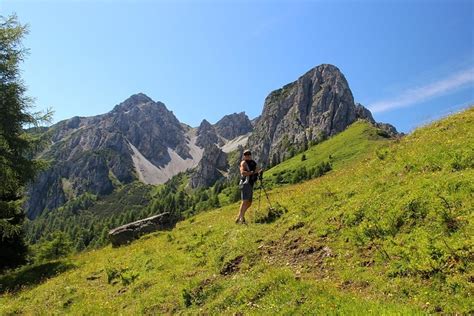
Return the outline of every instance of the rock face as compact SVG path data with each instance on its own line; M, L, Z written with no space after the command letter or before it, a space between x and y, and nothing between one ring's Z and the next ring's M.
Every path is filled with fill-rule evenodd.
M164 183L173 176L180 172L197 167L196 174L193 178L196 186L209 186L220 176L219 170L226 170L226 156L216 145L230 151L247 140L245 133L252 129L250 121L244 113L227 115L214 126L205 120L195 129L179 122L172 112L161 102L156 102L144 94L140 93L130 97L123 102L115 106L111 112L91 117L75 117L58 123L43 131L50 144L40 156L51 162L50 167L39 175L36 180L28 189L29 198L25 205L28 217L33 220L44 211L57 208L69 201L86 193L90 193L101 196L109 194L119 185L138 180L148 184L157 184ZM198 166L206 148L205 160Z
M318 142L327 137L339 133L356 120L362 118L374 121L369 111L360 105L356 106L349 86L343 74L333 65L323 64L312 69L302 76L298 80L270 93L266 98L262 114L255 123L254 131L249 139L248 145L256 154L256 158L263 163L277 164L289 156L292 151L303 149L311 142Z
M203 187L208 187L214 184L219 178L223 178L225 173L228 169L227 155L219 148L215 144L211 144L204 149L204 153L202 158L191 177L190 183L192 188Z
M359 103L357 103L356 106L356 116L361 119L364 119L373 124L375 124L376 123L370 111L362 105Z
M203 120L197 130L197 140L196 144L199 146L204 148L204 147L219 143L219 138L217 134L214 126L210 124L207 120Z
M253 130L252 124L247 115L243 112L239 113L235 113L230 115L225 116L215 124L215 129L218 134L228 140L233 139L241 135L247 134Z
M225 116L214 125L210 124L207 120L203 120L197 130L197 145L204 147L208 146L212 144L216 144L220 147L222 147L230 141L234 140L243 135L250 133L253 129L252 123L248 117L244 112L239 113L235 113Z
M393 125L386 123L375 123L375 126L379 128L384 134L385 137L390 138L399 137L403 135L403 133L399 133Z
M203 120L197 130L197 139L196 144L204 148L203 157L192 174L190 184L192 188L203 187L208 187L214 184L218 179L223 178L228 169L227 153L238 149L239 146L246 143L249 135L253 128L252 124L247 115L243 112L225 116L214 125L211 125L207 120Z
M158 173L174 160L191 161L195 152L191 150L192 144L186 130L171 112L160 102L155 102L142 93L132 96L117 106L109 113L92 117L77 117L57 123L47 131L52 144L41 156L51 162L51 167L42 173L30 187L26 207L28 218L33 219L45 210L57 208L70 199L87 192L99 195L105 195L111 193L116 184L130 182L138 178L137 174L146 171L136 165L137 155L151 167L148 172ZM181 169L175 168L177 173Z
M163 213L145 219L133 222L116 228L109 231L108 236L111 243L113 247L116 247L128 244L137 239L142 235L166 228L172 227L173 222L172 224L170 220L169 213Z

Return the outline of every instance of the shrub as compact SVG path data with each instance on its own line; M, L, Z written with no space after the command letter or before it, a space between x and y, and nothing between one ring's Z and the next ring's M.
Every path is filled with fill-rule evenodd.
M438 196L442 201L442 207L440 211L440 213L441 221L447 233L452 233L459 229L460 225L460 223L457 219L454 210L454 206L444 197L440 195Z
M450 162L450 166L452 171L461 171L461 170L474 167L474 155L471 154L471 155L465 152L457 152L453 154Z
M284 182L283 175L282 177L281 173L278 173L275 178L275 182L278 184L280 184Z
M120 279L120 281L123 286L126 286L132 283L139 277L139 273L131 271L130 270L129 268L124 268L106 267L105 270L107 276L107 280L108 284L113 284L111 285L118 283Z
M35 256L37 261L44 261L57 259L65 256L71 253L72 249L72 243L69 238L69 236L62 232L56 231L51 235L50 239L39 243L35 248Z
M255 220L256 223L271 223L275 221L287 212L287 209L279 204L278 203L275 207L271 207L267 208L266 212L262 214L257 214L257 216Z
M385 160L385 158L386 158L388 154L388 150L385 148L381 149L377 149L376 152L376 156L381 160Z
M388 132L384 130L380 129L377 129L377 133L376 131L377 135L378 135L385 138L390 138L390 136Z
M293 174L291 181L293 183L297 183L303 180L308 179L308 174L305 166L301 166L303 167L298 168Z

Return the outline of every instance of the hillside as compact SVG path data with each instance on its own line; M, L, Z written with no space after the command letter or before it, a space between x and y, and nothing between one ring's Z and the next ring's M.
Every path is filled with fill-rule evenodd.
M39 219L42 214L75 204L79 200L87 200L92 195L101 200L136 181L152 185L163 184L180 173L190 173L189 182L192 189L206 189L220 182L228 181L233 174L230 158L232 151L242 151L242 146L250 148L261 163L276 165L303 150L343 131L358 119L365 119L392 135L398 134L393 126L375 122L369 110L355 102L347 81L341 71L334 65L324 64L313 68L293 82L269 93L264 103L261 116L251 121L244 112L226 115L213 125L204 119L198 127L193 128L181 122L162 102L153 100L143 93L135 94L118 104L109 112L97 116L69 118L44 129L30 129L30 133L42 138L42 151L36 156L49 163L28 187L25 208L27 217L32 220ZM117 216L122 216L126 209L118 207L113 213Z
M279 164L265 172L265 178L276 184L294 182L299 182L299 178L295 175L302 171L306 173L319 166L329 162L331 169L339 169L350 163L363 158L368 154L372 154L379 146L385 143L389 140L388 136L380 129L366 121L362 120L354 123L344 131L336 135L321 143L311 147L307 150Z
M154 186L142 184L137 181L118 187L112 194L102 197L90 194L85 194L77 198L72 199L63 206L51 211L45 212L34 220L26 222L25 229L29 244L35 244L50 236L55 231L59 230L67 234L75 246L76 251L104 246L108 242L106 234L108 230L135 220L141 219L156 213L175 211L186 217L190 214L213 208L226 205L240 198L240 192L234 180L221 183L222 191L217 184L209 189L189 190L189 174L180 174L173 178L164 186ZM270 186L301 182L302 180L322 175L324 172L318 173L318 166L329 163L332 169L338 169L349 163L373 153L377 147L388 141L385 137L379 135L382 131L365 121L358 121L339 134L311 147L304 154L307 160L301 161L302 153L281 163L265 173L266 184ZM229 155L233 167L238 167L238 162ZM184 201L178 205L171 200ZM236 159L241 159L237 151L232 154L237 154Z
M418 130L403 138L386 143L371 154L359 159L333 161L335 169L319 177L299 184L278 187L270 191L270 198L279 205L282 216L271 222L266 210L254 215L263 224L235 225L233 220L239 206L235 204L200 214L180 223L172 230L146 236L129 246L115 249L109 247L72 256L66 260L33 267L27 267L0 278L3 293L0 299L0 314L24 313L29 314L141 314L186 313L264 314L353 313L390 314L432 312L457 313L473 313L474 247L473 241L474 161L474 107ZM297 161L308 163L316 162L316 153L306 152L307 159L303 161L297 156L287 162L286 168L297 165ZM267 172L273 176L284 169L283 164ZM40 283L40 271L50 277ZM334 159L340 158L345 150L340 149ZM262 199L262 210L268 207Z

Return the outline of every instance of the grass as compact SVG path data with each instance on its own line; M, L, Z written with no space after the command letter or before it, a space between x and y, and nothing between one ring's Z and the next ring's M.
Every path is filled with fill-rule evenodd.
M380 135L380 131L372 125L365 121L357 121L342 132L317 145L310 147L307 151L300 153L289 159L288 159L264 172L265 183L267 187L274 187L288 184L301 182L303 177L295 178L303 169L308 172L328 162L333 170L337 170L368 155L373 155L377 148L383 146L390 141L386 138ZM219 200L222 206L230 203L235 196L240 200L240 191L236 186L232 186L225 189L219 195ZM307 175L306 179L317 177L317 175ZM304 160L301 158L304 154Z
M293 175L302 168L309 170L314 167L326 162L330 163L333 169L337 170L367 155L373 154L376 149L388 143L388 139L381 136L378 129L374 127L366 121L357 121L344 131L317 145L313 146L306 151L298 154L268 170L264 174L266 179L270 184L289 183ZM280 180L276 179L280 175Z
M11 292L15 292L19 291L23 288L39 284L52 277L70 269L74 268L74 264L66 261L54 261L50 262L32 265L23 267L11 273L0 276L0 293Z
M473 293L474 267L473 219L474 183L474 107L465 111L420 129L400 140L381 143L359 158L334 160L334 169L323 176L300 184L278 187L269 192L271 199L287 210L279 218L266 224L251 223L247 226L232 224L238 207L234 204L197 215L178 224L172 231L155 233L143 237L129 246L115 249L109 247L75 255L68 258L76 266L39 283L31 283L17 291L8 291L0 296L0 314L157 314L358 314L389 315L434 313L474 313ZM248 213L248 219L265 218L268 206L263 198L260 214ZM334 147L333 157L345 157L335 153L347 150ZM307 161L314 158L307 152ZM21 275L9 275L20 280ZM287 161L288 168L295 162Z

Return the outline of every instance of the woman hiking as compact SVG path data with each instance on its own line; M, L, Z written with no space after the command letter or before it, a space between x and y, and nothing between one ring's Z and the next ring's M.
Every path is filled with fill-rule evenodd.
M246 224L245 217L245 213L252 203L253 193L253 187L258 178L259 174L263 169L257 169L257 164L252 158L251 150L245 150L243 153L243 159L240 164L240 171L241 179L239 184L241 191L241 200L242 200L240 208L239 213L235 221L237 223Z

